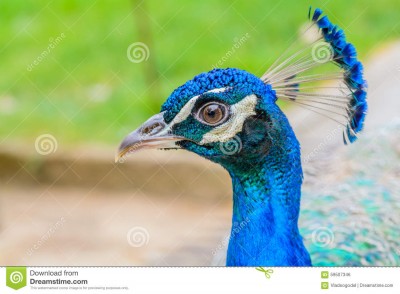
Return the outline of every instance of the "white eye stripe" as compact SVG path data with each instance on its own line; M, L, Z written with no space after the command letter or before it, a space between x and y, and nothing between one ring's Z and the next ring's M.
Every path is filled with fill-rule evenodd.
M200 96L199 94L199 96L195 96L190 99L183 107L180 111L174 118L171 122L170 124L171 126L175 124L177 124L187 119L187 118L192 112L193 106L194 108L195 103Z
M220 93L225 91L231 88L227 87L224 87L222 88L218 88L210 90L204 93L204 94L209 93Z
M170 126L177 124L187 119L190 114L191 114L196 101L202 95L197 95L197 96L192 97L182 108L179 113L175 116L173 120L171 121ZM225 87L223 88L219 88L213 89L203 93L202 96L203 95L209 93L220 93L225 91L229 89L230 88Z
M238 133L242 131L244 122L250 116L256 115L255 108L258 99L256 95L252 94L247 96L237 103L230 106L230 113L231 117L224 123L214 128L203 136L202 140L198 143L201 145L214 142L225 142L231 139ZM166 129L166 131L171 130L173 125L177 124L187 119L192 113L193 108L197 100L202 95L198 95L191 98L182 108L170 123ZM217 88L204 93L203 94L210 92L215 93L220 93L230 88Z
M207 133L203 135L202 139L199 143L201 145L214 142L225 142L234 137L238 133L242 131L243 125L245 120L249 117L256 114L255 109L258 100L256 95L252 94L252 95L247 96L237 103L232 105L230 109L231 111L231 116L229 120L222 124L216 127Z

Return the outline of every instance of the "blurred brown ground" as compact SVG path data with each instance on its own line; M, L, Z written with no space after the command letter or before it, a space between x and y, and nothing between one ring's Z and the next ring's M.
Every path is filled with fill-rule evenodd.
M3 189L0 200L1 220L0 263L8 265L24 264L31 265L209 265L213 258L213 250L230 227L231 195L229 177L220 167L183 151L162 152L149 151L133 158L124 164L114 165L112 150L94 153L86 156L83 151L69 156L65 154L48 157L43 161L32 154L23 158L13 157L9 152L0 156L2 164L1 172ZM69 159L86 158L74 163Z

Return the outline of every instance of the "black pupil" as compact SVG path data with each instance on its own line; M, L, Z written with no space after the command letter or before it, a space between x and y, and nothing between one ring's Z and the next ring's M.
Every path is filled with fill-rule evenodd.
M211 104L206 107L204 113L204 118L206 122L211 123L216 123L220 121L223 117L223 110L222 110L220 105L215 104Z
M216 105L210 105L212 106L208 106L207 109L207 115L211 118L215 118L216 114L217 116L217 112L219 109L220 108Z

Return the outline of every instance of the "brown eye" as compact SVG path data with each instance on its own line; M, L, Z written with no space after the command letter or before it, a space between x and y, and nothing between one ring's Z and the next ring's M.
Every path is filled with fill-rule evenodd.
M220 123L224 121L227 117L227 107L220 103L213 102L206 104L202 107L199 110L198 114L198 118L205 123L211 125L215 125Z

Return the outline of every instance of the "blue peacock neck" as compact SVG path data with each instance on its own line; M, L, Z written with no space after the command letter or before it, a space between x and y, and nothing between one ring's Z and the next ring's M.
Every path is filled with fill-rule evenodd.
M240 165L232 166L228 169L232 179L233 191L233 210L232 227L227 256L227 266L311 266L310 256L304 246L298 227L302 178L302 172L299 145L290 126L286 128L280 128L280 136L285 135L281 143L277 142L266 152L259 156L257 161L243 161Z

